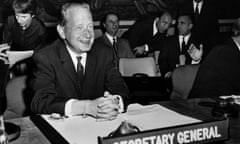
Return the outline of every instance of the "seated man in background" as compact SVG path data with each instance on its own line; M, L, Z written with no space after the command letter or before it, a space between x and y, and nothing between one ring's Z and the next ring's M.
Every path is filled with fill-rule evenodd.
M190 90L189 98L202 97L215 97L231 95L240 95L240 39L240 18L238 18L236 22L233 25L232 32L233 30L233 36L229 40L224 43L213 48L209 54L200 65L196 78L191 91Z
M173 20L171 14L168 12L164 12L158 17L151 17L143 20L139 20L134 23L123 35L122 37L128 39L129 43L134 52L135 50L135 55L140 56L146 55L148 52L152 52L156 50L160 50L164 41L166 36L168 36L173 35L172 31L170 34L169 28L172 23Z
M117 14L113 12L108 12L110 13L105 14L100 24L102 29L103 35L95 40L95 45L101 46L99 45L101 45L106 47L110 49L112 52L114 56L114 64L116 67L117 69L118 65L119 58L134 58L135 56L133 53L127 40L117 37L117 33L119 29L119 18Z
M5 24L4 23L3 36L3 42L11 46L10 50L15 51L28 51L28 52L32 51L32 52L37 50L41 48L45 43L46 35L46 29L43 23L37 18L35 14L36 8L36 1L34 0L14 0L12 6L13 9L15 14L14 16L9 16ZM32 67L32 60L31 58L29 59L25 59L21 61L17 62L17 65L13 67L14 74L18 75L19 74L24 74L29 72Z
M45 114L57 113L68 116L81 115L88 115L96 118L111 119L115 119L119 113L123 111L123 107L127 105L122 102L126 102L129 91L118 70L114 66L112 62L112 50L104 46L98 46L93 44L94 39L94 35L92 15L88 4L84 2L77 3L67 3L62 6L61 11L61 18L59 23L57 26L57 30L61 39L57 40L50 45L36 52L33 57L36 63L37 69L33 82L33 86L35 93L31 106L33 112L38 113Z
M166 77L164 78L168 78L170 77L172 72L177 66L181 65L199 63L201 59L203 51L202 45L196 45L194 37L192 37L191 32L191 30L193 26L193 21L191 15L185 14L178 16L177 22L178 34L179 35L172 36L167 38L165 42L161 52L160 53L158 61L160 71L162 76Z

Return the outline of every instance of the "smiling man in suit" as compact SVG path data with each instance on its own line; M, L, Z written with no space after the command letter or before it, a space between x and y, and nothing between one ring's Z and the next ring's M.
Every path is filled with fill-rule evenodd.
M112 62L112 58L113 58L111 50L104 47L97 47L93 45L94 35L92 15L90 11L89 6L86 2L79 2L77 3L67 3L62 6L61 11L62 18L57 26L57 30L61 39L55 41L55 42L39 51L33 57L37 66L37 70L35 74L35 78L33 82L33 86L35 93L32 103L32 110L36 113L48 113L46 114L57 113L70 116L79 115L87 116L88 115L96 118L111 119L116 118L119 113L123 111L123 106L126 106L126 102L128 94L128 89L119 72L115 68Z

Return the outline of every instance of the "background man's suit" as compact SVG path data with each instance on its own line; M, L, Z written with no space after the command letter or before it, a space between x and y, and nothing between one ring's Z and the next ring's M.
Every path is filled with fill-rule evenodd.
M84 83L81 89L77 81L76 76L76 72L71 58L63 42L57 39L54 43L36 53L33 57L36 63L38 70L36 74L35 73L36 78L34 81L34 85L35 95L32 102L32 110L37 113L48 113L57 112L63 114L65 106L66 101L72 98L77 99L94 99L103 96L105 90L107 90L113 94L117 94L122 96L123 100L126 100L128 93L128 89L126 85L121 77L120 73L114 68L112 61L112 51L104 47L97 47L93 44L92 50L88 52L87 57L85 70Z
M240 51L232 39L229 39L224 45L218 46L212 49L212 50L206 58L201 64L194 83L191 91L189 95L190 98L197 97L216 97L224 95L230 95L234 94L239 95L240 93Z
M133 53L127 40L121 38L117 38L117 53L119 58L132 58L136 56ZM111 43L105 34L103 34L103 35L95 40L95 45L103 45L107 47L111 50L113 51L114 50L112 45Z
M195 20L193 28L191 32L192 32L192 34L198 42L199 44L202 43L203 45L203 57L205 57L214 45L218 44L219 40L220 39L219 34L218 13L219 12L217 4L218 4L218 2L214 0L204 0L200 14L197 20ZM179 6L179 10L178 13L183 14L187 14L185 13L192 14L194 17L194 11L193 0L187 0Z
M138 46L143 46L141 45L147 44L149 47L149 51L159 50L161 46L159 41L161 41L161 38L166 36L164 34L158 33L153 36L153 24L156 17L149 17L151 18L147 18L136 21L128 30L128 31L125 32L122 37L128 40L132 49Z
M164 76L167 72L172 71L174 70L179 63L179 56L181 53L180 49L179 36L172 36L168 38L164 44L164 45L161 52L160 53L158 61L159 66L161 74L162 75ZM189 54L188 53L184 53L184 54L186 57L186 64L190 64L192 60ZM191 44L191 43L195 43L191 35L186 45L187 49Z

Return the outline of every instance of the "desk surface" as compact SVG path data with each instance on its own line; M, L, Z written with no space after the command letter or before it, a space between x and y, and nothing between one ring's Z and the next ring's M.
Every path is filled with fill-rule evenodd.
M21 133L20 137L16 140L15 140L9 143L12 144L21 144L25 143L38 144L50 144L50 143L47 139L28 117L23 118L8 120L20 126L21 128ZM175 110L179 112L182 112L188 115L195 116L196 116L196 118L199 113L200 112L207 115L211 115L211 107L200 106L198 103L204 101L212 101L208 99L192 99L187 102L185 101L170 101L172 102L166 101L160 102L158 103L162 105ZM225 144L236 144L240 142L240 138L238 134L240 130L240 119L239 117L237 118L230 118L229 121L230 128L229 133L230 139L227 141L223 143Z
M48 140L34 124L29 118L30 117L23 117L25 118L21 118L9 120L9 121L14 123L20 126L21 128L21 132L20 137L13 141L8 144L50 144L50 142Z

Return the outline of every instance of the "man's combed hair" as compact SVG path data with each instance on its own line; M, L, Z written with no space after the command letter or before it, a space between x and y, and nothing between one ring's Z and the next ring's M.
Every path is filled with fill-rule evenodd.
M26 13L35 14L37 6L36 1L34 0L14 0L12 4L12 7L15 12L20 13Z
M64 26L66 23L66 13L68 9L77 5L90 9L90 7L88 3L88 2L85 1L85 0L81 0L77 2L67 2L62 5L60 10L59 25L60 25Z
M105 13L100 22L100 27L102 32L105 33L106 31L106 27L105 29L104 25L106 22L107 18L109 15L113 15L117 16L118 20L119 18L119 17L118 13L117 13L113 11L109 11L111 12L107 12L106 15Z

